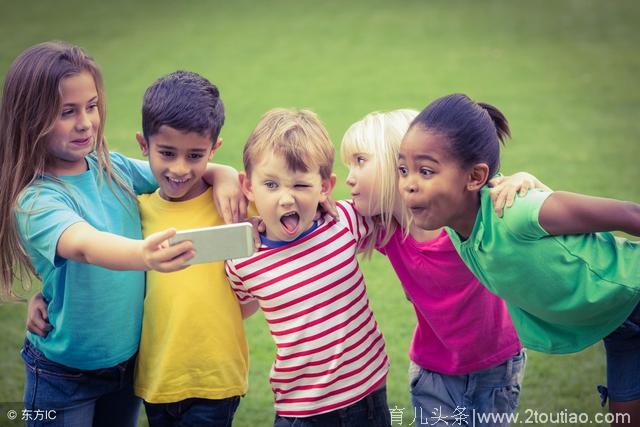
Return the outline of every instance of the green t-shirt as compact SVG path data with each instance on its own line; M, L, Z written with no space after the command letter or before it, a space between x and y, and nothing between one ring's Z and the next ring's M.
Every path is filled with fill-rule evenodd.
M534 350L550 353L566 353L577 352L603 338L624 322L640 300L640 242L632 242L607 233L551 236L539 225L538 216L542 204L551 193L532 189L524 198L516 198L514 205L505 211L501 219L494 212L488 187L484 187L481 191L481 205L471 235L463 242L454 230L447 228L447 232L464 262L486 287L506 301L515 327L523 344Z

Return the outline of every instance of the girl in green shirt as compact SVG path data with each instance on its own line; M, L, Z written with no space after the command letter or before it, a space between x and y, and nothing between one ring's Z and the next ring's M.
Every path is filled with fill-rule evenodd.
M405 203L412 213L416 226L428 230L445 227L464 262L487 288L505 300L521 340L526 347L549 353L565 353L576 352L604 338L607 355L608 390L602 387L603 399L609 396L611 412L628 414L633 422L640 422L640 243L613 236L609 231L618 230L640 237L640 204L563 192L530 191L500 217L495 214L486 184L499 168L500 145L510 134L507 120L501 112L491 105L475 102L460 93L435 100L416 117L402 142L399 155L399 186Z

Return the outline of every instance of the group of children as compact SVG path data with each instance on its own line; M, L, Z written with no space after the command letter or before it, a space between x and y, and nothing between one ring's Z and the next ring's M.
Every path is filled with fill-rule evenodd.
M197 73L179 71L160 78L146 90L142 108L142 132L135 136L148 163L109 152L103 133L106 107L98 65L79 48L62 42L47 42L25 50L6 74L0 109L0 158L5 185L0 190L0 235L3 291L10 294L13 279L41 278L43 292L29 303L30 329L21 352L25 365L25 408L57 410L58 417L45 425L136 425L141 397L151 426L204 425L229 426L247 386L248 350L242 319L261 309L277 349L270 377L275 406L275 426L390 426L385 384L389 363L383 338L370 306L357 255L377 250L387 256L416 312L417 324L410 350L410 387L414 407L426 415L435 408L452 417L460 408L470 413L512 413L517 407L527 348L550 353L574 352L605 338L610 409L640 418L640 245L606 232L614 229L640 236L640 205L549 190L528 173L491 179L499 170L499 145L510 133L505 117L494 107L457 94L434 101L421 112L406 110L370 114L347 129L341 145L342 159L348 165L351 200L337 202L337 215L318 210L319 205L332 205L334 147L318 116L307 110L273 109L264 115L244 145L242 173L208 162L219 148L225 110L216 87ZM184 267L194 253L189 241L171 247L165 242L179 230L218 225L245 212L246 198L252 203L250 214L260 216L264 229L257 252L249 258ZM245 197L228 197L240 189Z

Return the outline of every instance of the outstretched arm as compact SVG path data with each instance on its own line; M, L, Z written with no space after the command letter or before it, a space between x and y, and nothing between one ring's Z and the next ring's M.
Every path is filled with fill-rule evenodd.
M155 270L163 272L170 272L185 268L184 263L194 256L193 246L189 240L170 246L165 241L176 234L173 228L149 235L145 240L136 240L97 230L86 222L78 222L67 228L59 238L56 249L56 254L63 258L95 265L114 270Z
M567 192L553 192L544 202L539 213L539 223L550 235L573 234L579 234L604 231L622 231L635 236L640 236L640 205L634 203L612 199L596 197Z

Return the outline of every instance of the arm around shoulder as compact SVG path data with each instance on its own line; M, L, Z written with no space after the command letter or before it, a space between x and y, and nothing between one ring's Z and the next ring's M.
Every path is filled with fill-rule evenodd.
M551 235L572 234L580 234L607 231L621 231L636 236L640 236L640 205L630 202L566 192L553 192L545 201L540 210L539 217L539 224Z
M220 164L209 163L203 176L203 180L212 187L214 203L226 223L235 223L247 218L247 201L241 189L238 171L232 167Z

